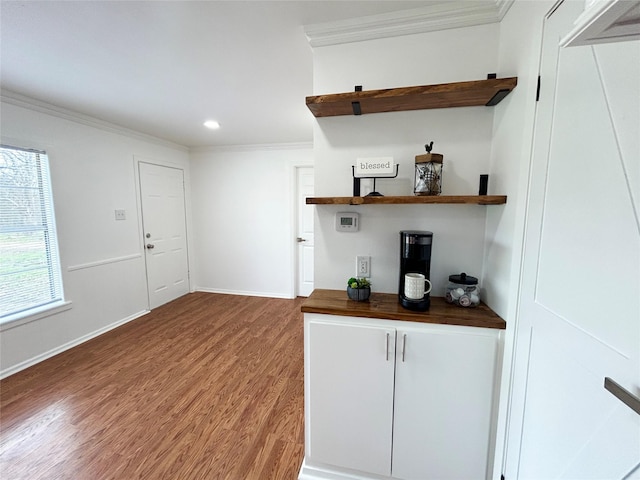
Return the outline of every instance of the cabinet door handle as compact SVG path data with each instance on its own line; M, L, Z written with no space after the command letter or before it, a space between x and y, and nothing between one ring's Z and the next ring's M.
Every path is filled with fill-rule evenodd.
M605 377L604 384L604 388L614 395L616 398L640 415L640 398L639 398L608 377Z
M390 333L387 332L386 335L386 342L385 347L386 357L386 361L389 361L389 347Z
M405 358L406 340L407 334L403 334L402 349L402 362L405 362Z

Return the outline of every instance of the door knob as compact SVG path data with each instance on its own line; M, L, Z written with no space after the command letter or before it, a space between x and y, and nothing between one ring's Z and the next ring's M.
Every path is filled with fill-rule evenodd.
M155 246L152 244L147 244L146 247L148 249L153 249Z
M297 241L298 243L305 242L306 240L306 239L299 237L297 237Z

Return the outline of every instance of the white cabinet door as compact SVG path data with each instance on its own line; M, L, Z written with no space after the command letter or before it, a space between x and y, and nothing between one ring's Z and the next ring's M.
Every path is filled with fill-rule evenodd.
M397 334L393 456L393 478L422 480L427 479L487 479L487 466L491 441L492 411L494 395L496 363L499 344L499 333L482 329L447 330L432 327L431 328L399 329Z
M309 321L306 314L306 360L307 389L305 397L307 413L307 455L312 461L382 475L390 475L393 411L395 330L391 328Z

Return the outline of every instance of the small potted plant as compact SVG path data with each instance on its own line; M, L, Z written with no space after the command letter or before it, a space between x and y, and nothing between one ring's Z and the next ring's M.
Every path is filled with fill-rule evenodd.
M360 301L366 301L369 299L371 292L371 283L365 278L359 278L351 277L348 281L347 286L347 290L348 296L351 300Z

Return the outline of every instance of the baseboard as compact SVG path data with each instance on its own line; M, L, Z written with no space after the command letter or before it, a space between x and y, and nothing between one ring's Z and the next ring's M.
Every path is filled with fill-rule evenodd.
M266 292L244 291L234 290L220 289L216 289L200 287L196 286L194 290L198 292L213 293L243 296L251 296L271 298L290 299L295 298L290 295L280 293Z
M298 480L384 480L390 480L391 477L361 474L351 470L339 470L328 467L321 467L308 464L305 457L301 466L298 477Z
M127 323L147 314L150 310L144 310L120 320L81 337L24 361L8 368L0 371L0 380L9 376L63 352L105 333Z

